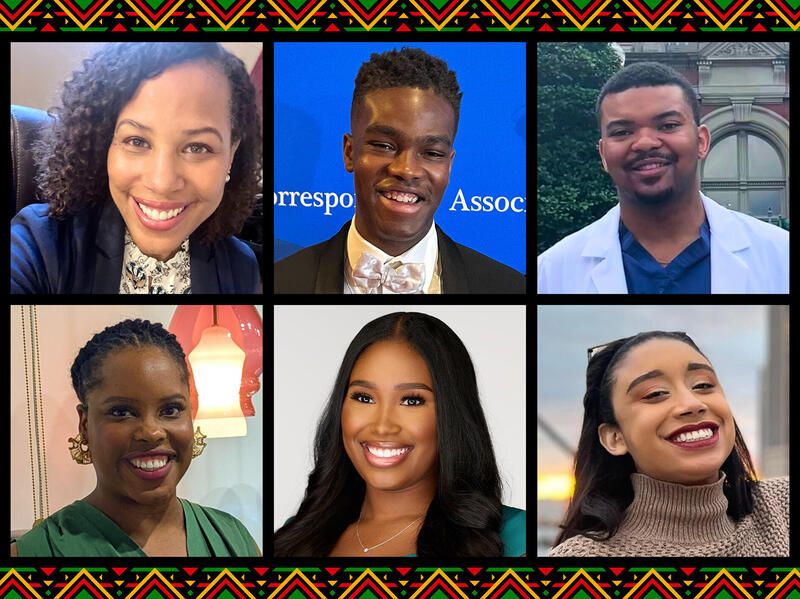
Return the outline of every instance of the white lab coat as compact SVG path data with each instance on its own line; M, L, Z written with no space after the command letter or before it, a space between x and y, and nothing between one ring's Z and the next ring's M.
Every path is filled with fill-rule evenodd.
M701 193L703 203L710 228L711 293L789 293L789 232L736 211L729 210ZM537 259L538 293L571 293L582 294L605 293L628 293L618 233L620 218L620 208L618 204L599 220L565 238L541 254Z

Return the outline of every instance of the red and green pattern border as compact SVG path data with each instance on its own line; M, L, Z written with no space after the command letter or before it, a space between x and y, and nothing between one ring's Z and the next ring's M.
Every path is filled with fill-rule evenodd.
M117 567L28 567L0 568L0 599L797 599L800 595L800 572L790 567L616 567L345 567L209 567L205 566L147 567L122 565Z
M800 27L800 0L0 0L0 30L19 32L38 32L44 41L62 32L125 33L160 32L185 34L185 40L210 32L245 32L262 33L301 32L329 34L334 40L350 32L410 33L421 32L457 32L469 35L487 32L537 32L536 39L544 42L566 32L603 32L615 34L626 32L670 32L678 34L699 34L719 31L760 34L795 31Z

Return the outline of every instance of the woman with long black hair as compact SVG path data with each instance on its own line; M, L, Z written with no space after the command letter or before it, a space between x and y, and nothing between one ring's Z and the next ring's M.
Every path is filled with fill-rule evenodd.
M457 335L439 319L420 313L393 313L376 319L364 326L352 341L345 354L315 437L315 462L299 512L275 533L274 548L276 557L317 556L519 556L525 553L525 511L502 505L500 479L469 353Z
M687 334L652 331L621 339L589 350L584 420L575 462L575 490L551 556L789 556L789 477L758 481L750 456L711 363Z

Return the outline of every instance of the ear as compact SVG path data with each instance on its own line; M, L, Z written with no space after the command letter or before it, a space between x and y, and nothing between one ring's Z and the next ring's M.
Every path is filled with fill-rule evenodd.
M608 170L606 162L604 155L604 149L603 140L601 137L598 142L598 151L601 158L602 165L605 172L608 172Z
M448 170L448 181L451 172L453 161L455 155L455 151L454 148L451 152L449 159Z
M704 125L700 125L698 128L698 159L702 160L706 157L709 151L710 147L710 132L708 128Z
M628 453L628 449L622 433L616 425L604 423L598 427L598 434L600 442L609 453L615 456L620 456Z
M344 163L346 171L352 173L354 169L353 154L353 143L352 138L350 134L344 134L343 141L343 151Z
M77 412L79 417L78 430L82 437L88 444L88 427L87 416L88 414L87 407L80 403L76 407Z

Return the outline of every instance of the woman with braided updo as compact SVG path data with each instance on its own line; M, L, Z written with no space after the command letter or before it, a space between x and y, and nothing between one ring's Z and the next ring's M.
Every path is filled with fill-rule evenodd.
M256 293L261 279L256 258L251 248L236 238L254 208L261 190L262 146L255 91L242 61L215 43L107 43L64 83L61 106L52 110L57 117L35 150L38 164L37 184L40 203L24 207L11 222L11 293Z
M189 396L189 375L184 353L176 338L159 324L137 319L123 321L96 334L79 352L71 368L72 383L80 402L77 407L79 435L73 440L72 457L81 464L93 464L97 477L97 487L87 496L51 515L11 546L12 556L58 557L126 557L171 556L205 557L261 555L254 540L241 522L226 512L197 505L176 496L176 486L186 472L193 457L198 456L204 446L200 433L194 434Z

